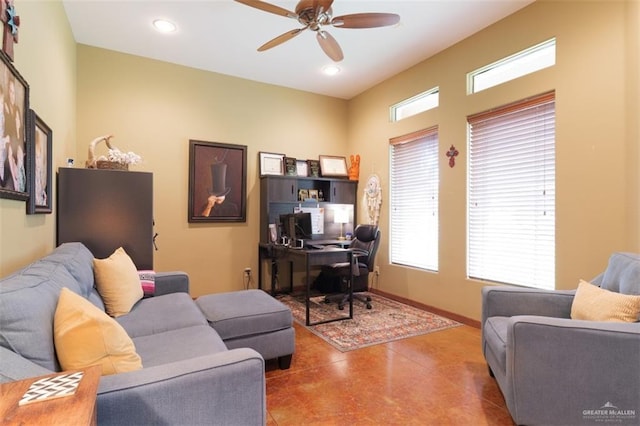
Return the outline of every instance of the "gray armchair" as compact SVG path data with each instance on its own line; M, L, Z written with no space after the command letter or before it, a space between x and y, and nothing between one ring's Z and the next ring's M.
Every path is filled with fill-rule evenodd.
M575 291L549 291L507 286L494 286L482 288L482 349L491 374L496 380L504 396L509 411L517 425L577 425L606 423L640 425L640 322L628 323L571 320L571 310ZM626 253L615 253L611 257L606 271L590 281L602 288L620 293L640 295L640 256Z

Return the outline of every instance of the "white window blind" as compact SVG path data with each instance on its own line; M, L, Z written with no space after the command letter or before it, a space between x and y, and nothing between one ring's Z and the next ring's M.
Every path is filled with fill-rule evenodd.
M555 288L555 95L551 92L534 98L468 117L469 133L468 214L468 275L473 278L533 287L551 289Z
M437 126L390 140L391 176L390 201L391 212L390 217L390 255L391 263L438 271L438 240L439 236L438 197L439 181L438 158L438 139Z

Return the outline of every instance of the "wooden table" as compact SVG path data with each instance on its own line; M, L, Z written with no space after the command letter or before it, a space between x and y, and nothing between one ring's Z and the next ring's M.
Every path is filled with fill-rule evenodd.
M63 373L59 373L6 383L0 385L0 424L5 425L57 425L74 426L97 425L96 395L101 373L101 366L92 366L83 370L84 374L74 395L43 401L34 402L19 407L18 402L33 382L44 377L52 377ZM70 373L74 371L65 371L64 373Z

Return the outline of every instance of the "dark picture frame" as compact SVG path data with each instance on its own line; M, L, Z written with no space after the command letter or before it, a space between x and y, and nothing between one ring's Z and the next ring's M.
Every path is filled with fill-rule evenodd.
M51 128L39 117L35 111L30 109L27 124L27 186L29 194L29 198L27 204L27 214L48 214L52 213L52 142L53 136Z
M12 64L6 55L0 53L0 96L2 100L2 104L0 117L3 133L0 137L0 198L11 199L25 201L29 198L27 178L27 124L29 108L29 85Z
M247 145L242 145L194 140L189 140L189 178L188 201L188 219L189 223L210 222L246 222L246 216Z
M319 155L320 168L320 172L323 177L348 177L348 171L346 161L346 157L339 156L335 156Z

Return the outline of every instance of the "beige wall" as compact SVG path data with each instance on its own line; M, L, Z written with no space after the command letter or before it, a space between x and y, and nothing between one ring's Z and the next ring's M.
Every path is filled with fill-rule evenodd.
M242 289L244 267L252 267L257 280L257 250L259 231L259 200L258 151L282 153L298 158L317 158L318 154L345 155L346 137L346 101L277 87L91 47L80 45L78 49L78 112L77 129L78 141L77 158L83 162L87 158L86 147L91 139L112 132L115 136L113 143L121 149L138 153L144 158L144 164L133 169L154 172L154 212L159 250L155 254L154 265L157 270L184 270L190 274L192 295ZM246 223L192 224L187 223L188 154L189 139L247 145L248 150L247 197L247 219Z
M242 285L242 268L249 266L257 273L258 209L259 201L257 159L258 151L279 152L303 159L323 154L362 154L360 179L363 183L371 172L382 177L384 202L381 223L384 237L379 256L381 290L478 320L482 283L466 279L466 134L465 119L467 115L555 88L557 97L557 287L574 288L579 277L589 278L603 269L609 254L616 250L640 251L639 219L638 66L638 4L634 2L538 2L374 88L349 102L191 69L81 45L76 47L59 2L17 2L23 21L15 64L31 85L32 106L54 130L54 166L62 166L66 157L75 157L80 166L86 158L88 141L101 134L114 133L116 146L142 154L146 162L134 170L154 172L155 224L159 236L155 262L156 270L182 269L191 275L193 295L239 289ZM440 196L440 273L433 273L388 265L388 139L438 124L442 157ZM187 224L188 143L191 139L248 145L247 223L229 224ZM1 237L0 277L49 251L55 243L55 215L26 216L24 202L0 200ZM465 95L466 72L553 36L557 37L558 53L557 66L472 96ZM440 87L441 107L397 123L389 123L387 106L436 85ZM452 143L461 151L454 169L448 168L444 154Z
M466 119L468 115L554 89L556 93L557 214L556 219L556 287L563 289L575 288L579 278L589 279L603 270L612 250L640 251L638 232L638 63L638 5L630 2L538 2L385 82L350 102L349 137L351 151L363 152L361 182L372 172L380 174L385 195L381 224L385 236L378 259L381 270L379 289L387 292L475 319L480 317L480 289L485 283L466 279ZM388 139L434 125L439 125L441 159L440 170L440 271L433 273L389 264ZM552 37L557 37L557 65L471 96L466 95L466 73ZM389 105L436 86L440 86L440 107L397 123L390 123L387 118ZM449 168L445 153L453 143L460 152L454 169Z
M76 46L62 4L58 2L27 2L18 0L15 5L21 20L19 32L19 42L15 47L15 66L30 86L30 99L31 107L53 130L53 166L62 164L63 159L73 153L75 148L76 76ZM55 215L26 215L26 202L4 199L0 199L0 276L4 276L52 250L55 245Z

